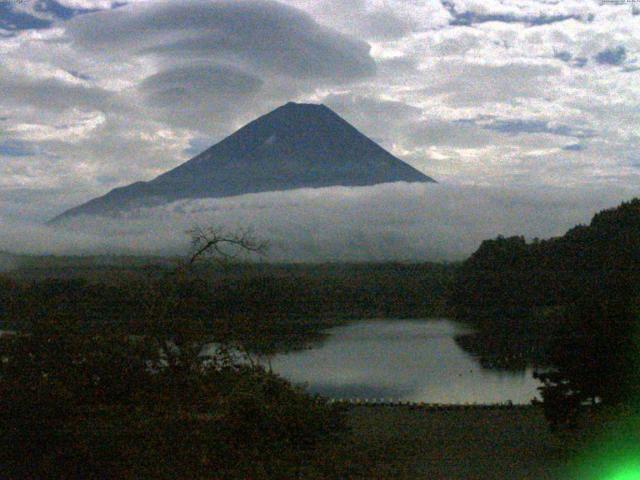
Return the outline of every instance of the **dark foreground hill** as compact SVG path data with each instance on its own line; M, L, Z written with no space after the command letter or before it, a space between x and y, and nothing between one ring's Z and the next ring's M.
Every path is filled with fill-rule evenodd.
M434 182L434 180L418 171L386 151L324 105L289 103L255 120L194 158L148 182L137 182L128 186L115 189L103 196L71 209L56 218L54 222L76 215L113 215L136 207L159 205L182 199L214 198L261 192L333 186L362 186L401 181L410 182Z
M636 198L617 207L599 212L593 218L590 224L576 226L560 237L527 243L523 236L503 237L484 241L475 253L462 264L455 287L452 291L452 303L464 316L478 313L484 310L527 309L572 304L600 292L611 300L615 296L626 294L637 296L637 292L629 291L640 286L640 198Z
M637 401L640 396L640 343L637 338L640 325L640 199L636 198L617 207L599 212L588 225L576 226L561 237L527 243L523 237L499 238L485 241L475 253L460 266L450 291L450 303L459 318L476 322L483 334L472 343L466 342L462 347L479 354L484 363L507 358L504 366L532 363L557 368L550 373L541 373L539 377L544 384L542 393L552 427L571 420L571 414L584 402L599 402L612 405Z

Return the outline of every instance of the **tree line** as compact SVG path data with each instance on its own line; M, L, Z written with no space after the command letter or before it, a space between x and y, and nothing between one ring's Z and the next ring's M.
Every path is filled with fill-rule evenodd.
M633 199L614 208L598 212L588 225L579 225L557 238L527 242L522 236L504 237L484 241L475 253L460 266L451 288L449 299L457 317L478 325L482 331L498 332L544 345L544 359L554 368L538 375L543 383L542 396L548 405L556 405L555 411L566 410L564 417L568 417L585 401L611 403L627 402L640 400L639 364L640 358L639 306L640 302L640 199Z

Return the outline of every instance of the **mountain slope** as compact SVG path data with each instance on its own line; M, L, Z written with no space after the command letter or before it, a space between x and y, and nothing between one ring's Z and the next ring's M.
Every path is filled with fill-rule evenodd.
M54 220L54 222L76 215L112 215L136 207L162 204L182 199L211 198L270 191L333 186L361 186L400 181L413 182L435 182L392 155L360 132L324 105L288 103L246 125L236 132L192 159L149 182L139 182L113 190L107 194L65 212Z

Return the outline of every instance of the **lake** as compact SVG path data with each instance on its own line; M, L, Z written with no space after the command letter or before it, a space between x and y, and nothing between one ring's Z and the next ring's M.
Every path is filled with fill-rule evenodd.
M309 391L333 398L390 399L397 401L440 403L495 403L511 401L516 404L529 403L531 399L538 396L539 382L532 377L532 368L517 372L482 369L478 361L456 344L455 337L470 331L455 321L441 319L423 320L374 320L358 321L329 329L326 340L306 350L276 355L271 358L272 370L297 384L305 384Z

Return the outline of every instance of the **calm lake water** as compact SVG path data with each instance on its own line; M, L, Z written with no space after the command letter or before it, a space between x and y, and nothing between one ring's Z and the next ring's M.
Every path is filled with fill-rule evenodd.
M309 391L334 398L381 398L406 401L441 403L496 403L500 402L527 403L539 394L536 389L540 384L532 377L532 368L519 373L482 369L477 361L456 344L454 336L470 332L453 320L425 320L375 320L359 321L327 330L329 335L324 342L307 350L277 355L270 360L273 371L294 382L305 384Z
M455 341L456 336L471 332L458 322L442 319L422 320L368 320L358 321L326 330L326 339L305 350L275 355L269 360L273 371L298 384L304 384L309 391L338 399L385 399L389 400L436 403L497 403L510 401L516 404L529 403L532 398L539 397L537 390L539 383L532 376L533 368L518 372L483 369L472 355L464 351ZM11 332L0 331L0 335Z

